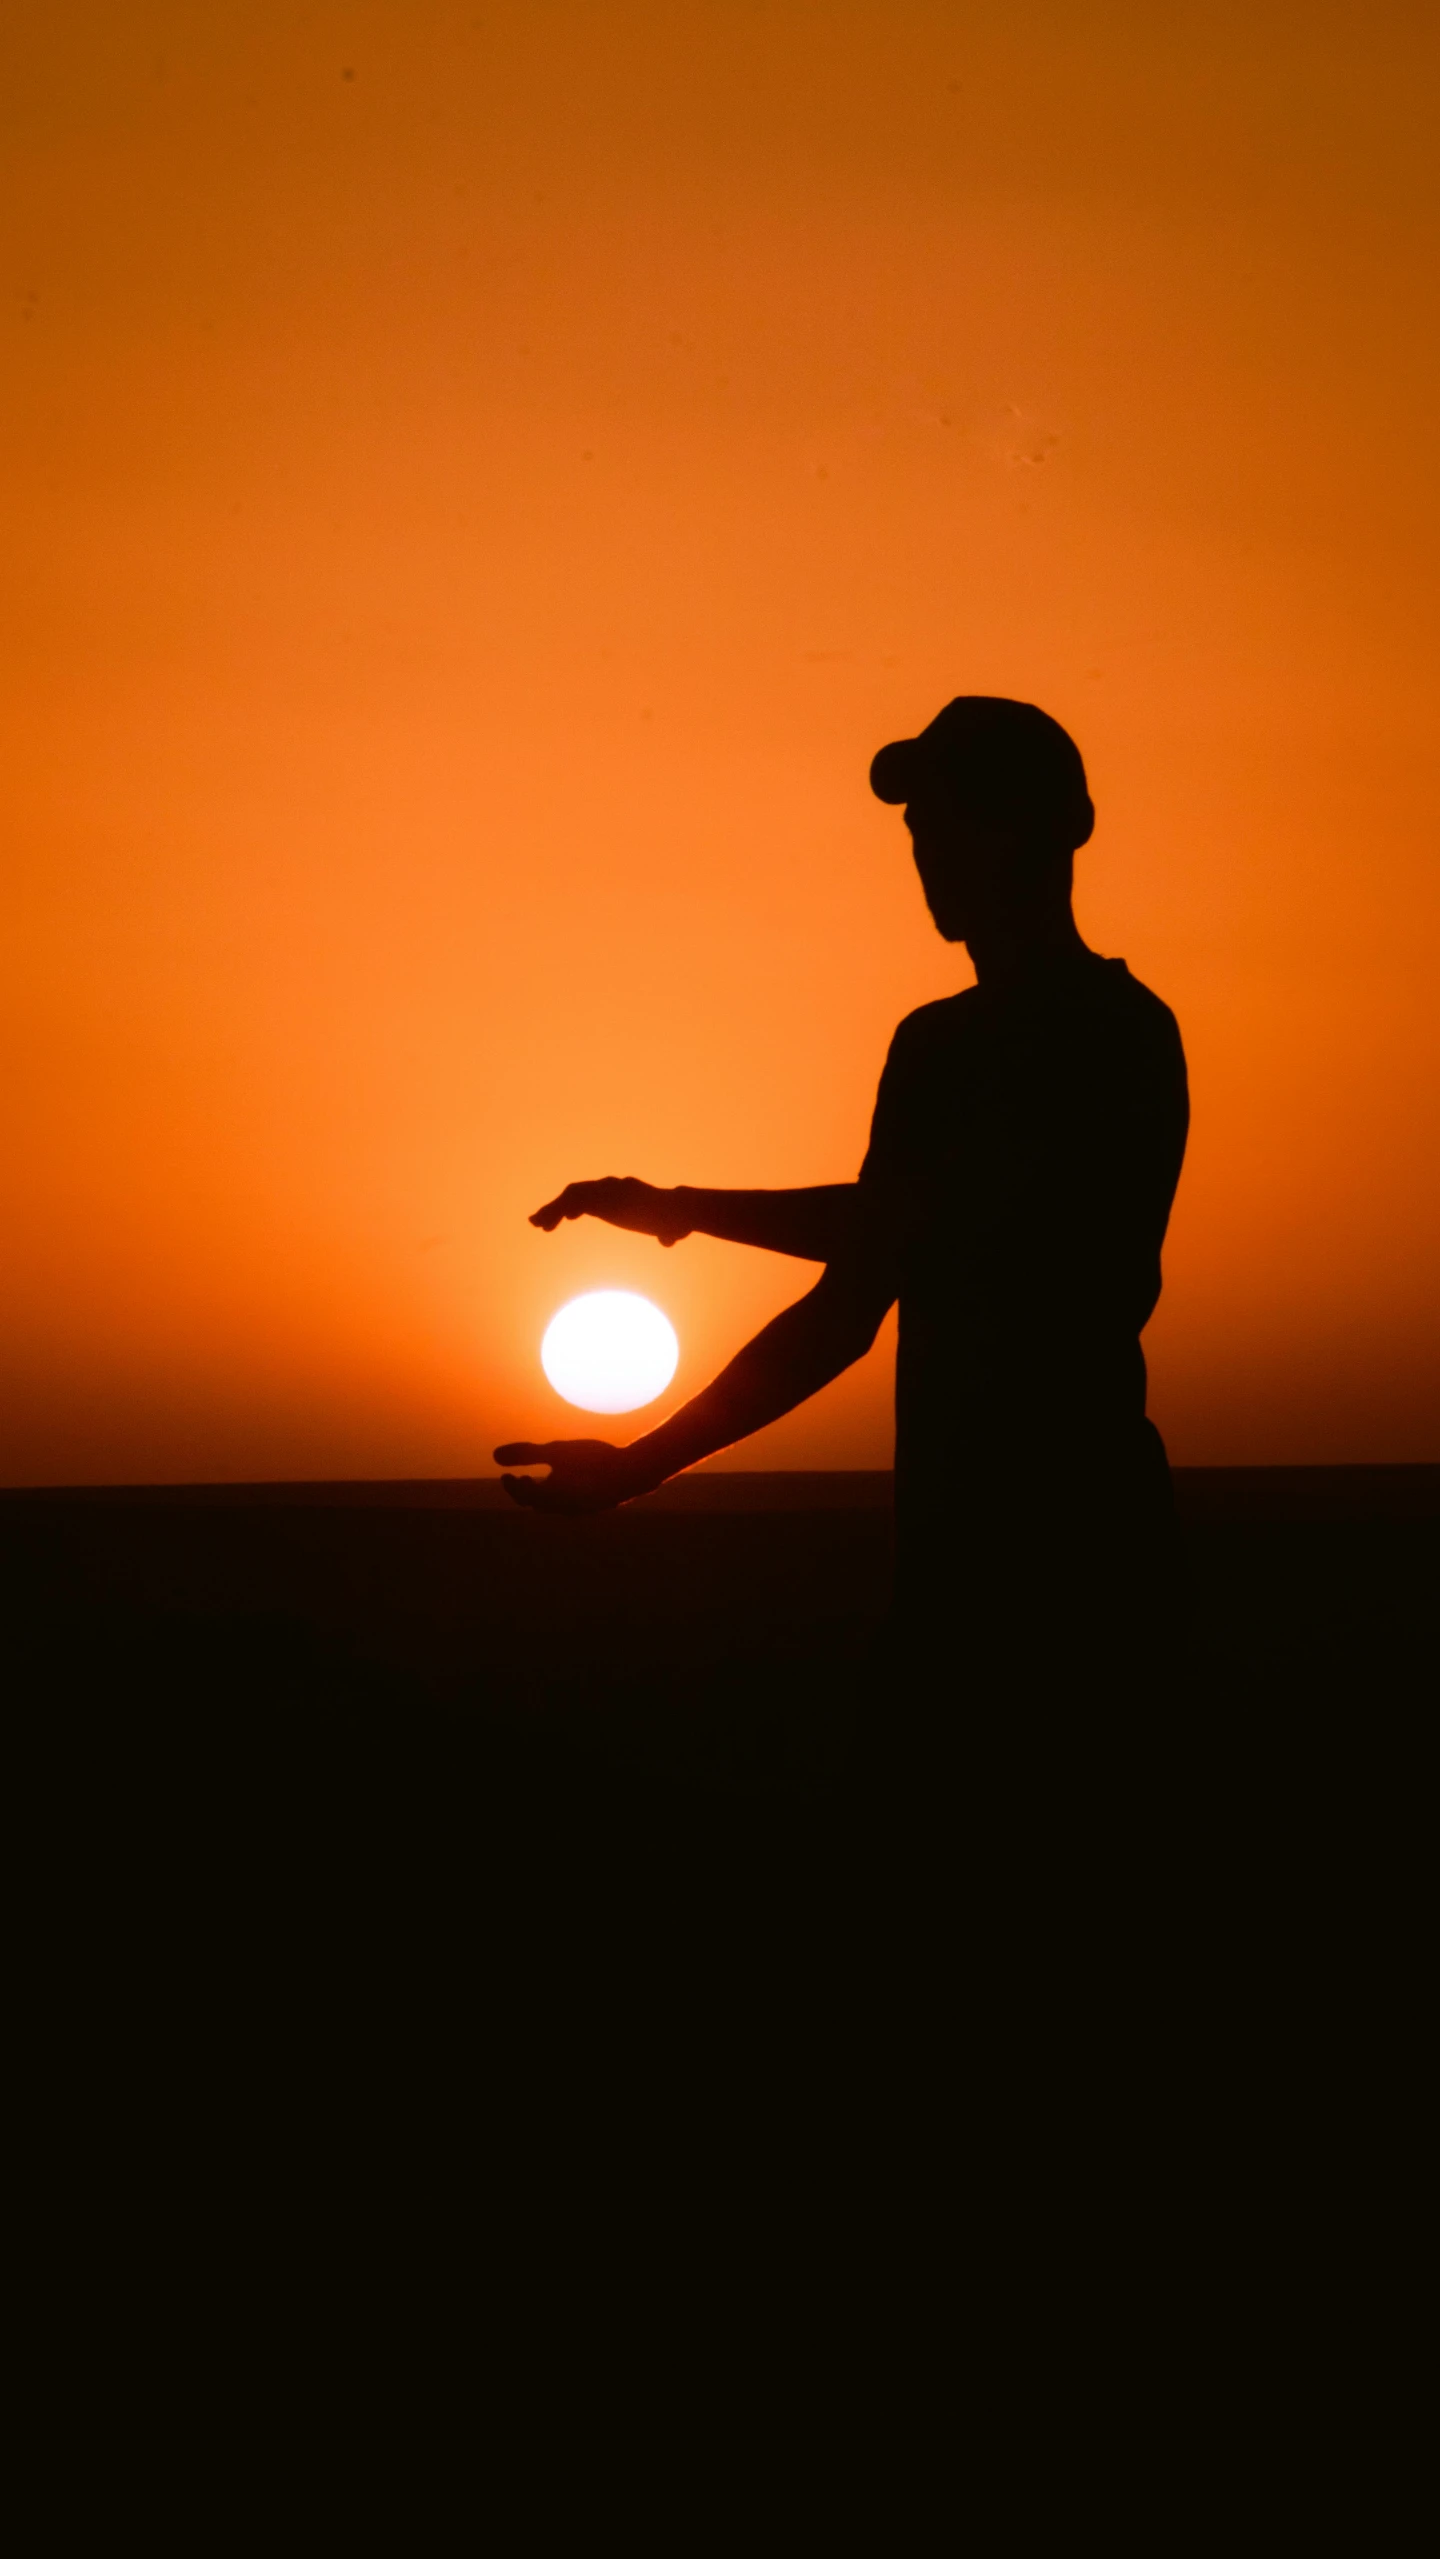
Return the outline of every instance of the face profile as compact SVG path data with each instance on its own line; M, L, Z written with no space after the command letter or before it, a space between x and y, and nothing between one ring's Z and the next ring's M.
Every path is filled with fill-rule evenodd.
M1069 901L1071 854L1058 848L1036 849L1018 844L1011 829L973 814L932 791L905 805L904 818L928 911L944 941L963 944L1039 897Z

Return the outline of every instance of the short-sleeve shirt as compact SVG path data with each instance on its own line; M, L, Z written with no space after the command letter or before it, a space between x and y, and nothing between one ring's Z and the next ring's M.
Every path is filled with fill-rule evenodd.
M975 988L920 1009L899 1025L884 1069L860 1183L863 1226L889 1237L901 1317L897 1377L896 1505L902 1519L932 1508L982 1502L1016 1485L1119 1463L1145 1433L1146 1370L1139 1336L1161 1293L1160 1250L1182 1162L1188 1123L1186 1065L1172 1012L1117 960L1068 952L1011 989Z

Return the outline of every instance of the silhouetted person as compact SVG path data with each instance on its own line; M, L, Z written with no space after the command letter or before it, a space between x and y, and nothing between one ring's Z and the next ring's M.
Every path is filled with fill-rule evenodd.
M910 1708L946 1713L957 1692L1142 1696L1165 1659L1172 1577L1170 1484L1163 1445L1145 1413L1146 1373L1139 1337L1161 1291L1160 1250L1184 1152L1188 1108L1183 1050L1174 1016L1117 961L1091 952L1071 912L1073 855L1095 823L1081 757L1066 732L1033 705L974 695L950 702L921 734L881 749L870 770L876 796L903 809L928 909L944 939L968 946L976 986L911 1014L896 1032L878 1091L869 1149L856 1184L779 1192L661 1191L633 1179L574 1183L534 1216L543 1229L587 1213L671 1243L697 1231L825 1263L816 1287L757 1335L704 1393L625 1448L591 1440L509 1444L495 1452L502 1465L549 1463L549 1479L505 1477L514 1499L542 1510L597 1510L631 1499L785 1414L864 1355L896 1298L900 1312L896 1407L896 1612Z

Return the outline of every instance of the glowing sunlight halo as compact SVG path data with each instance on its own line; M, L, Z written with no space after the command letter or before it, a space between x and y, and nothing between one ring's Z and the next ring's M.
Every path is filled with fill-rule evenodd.
M564 1305L549 1324L541 1346L542 1366L553 1388L571 1404L593 1413L625 1413L653 1401L672 1380L680 1351L675 1331L662 1312L645 1298L629 1291L605 1290L587 1294Z

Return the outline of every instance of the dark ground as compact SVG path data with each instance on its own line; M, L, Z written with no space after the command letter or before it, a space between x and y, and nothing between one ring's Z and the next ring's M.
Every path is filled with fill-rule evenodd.
M485 1483L23 1493L0 1496L13 1973L34 2014L7 2029L51 2219L84 2252L126 2246L116 2301L143 2302L157 2227L213 2292L204 2251L225 2245L283 2299L313 2227L328 2227L348 2284L369 2284L377 2209L440 2270L469 2250L464 2318L481 2320L496 2246L528 2252L547 2228L611 2232L624 2259L635 2212L728 2248L807 2220L829 2280L849 2282L857 2196L923 2284L951 2252L1054 2246L1036 2284L1088 2251L1077 2299L1111 2301L1121 2232L1137 2337L1188 2299L1225 2323L1231 2368L1237 2300L1255 2305L1258 2407L1272 2319L1325 2325L1344 2269L1404 2268L1428 2044L1439 1468L1191 1472L1178 1478L1191 1573L1195 1677L1137 1725L1057 1708L947 1792L902 1799L845 1774L852 1711L886 1601L890 1486L885 1476L695 1477L615 1516L571 1524L533 1518Z
M513 1508L496 1482L29 1492L0 1495L12 1804L22 1846L33 1836L61 1894L126 1915L152 1889L162 1934L207 1900L283 1933L282 1913L320 1901L342 1927L404 1928L437 1895L463 1935L477 1894L493 1894L503 1937L517 1907L543 1925L546 1900L608 1918L634 1882L640 1933L654 1943L656 1905L714 1889L740 1931L769 1894L809 1896L817 1928L868 1895L870 1922L914 1893L961 1893L1064 1933L1108 1898L1112 1925L1133 1949L1167 1899L1238 1940L1259 1911L1308 1914L1351 1944L1384 1907L1413 1938L1430 1858L1440 1468L1196 1470L1177 1475L1191 1589L1188 1651L1140 1714L1066 1697L988 1719L956 1680L960 1765L941 1786L898 1786L853 1746L857 1717L884 1687L891 1483L886 1475L700 1475L606 1518L553 1522ZM946 1939L955 1910L914 1923L919 1940Z
M168 1726L187 1755L230 1726L285 1756L303 1733L384 1732L399 1751L426 1726L486 1780L804 1788L845 1761L848 1683L885 1615L891 1534L887 1475L720 1475L687 1479L617 1514L584 1521L547 1521L513 1509L494 1481L23 1492L0 1495L0 1576L12 1669L12 1712L81 1729ZM1440 1551L1440 1467L1182 1471L1176 1477L1189 1563L1194 1693L1213 1716L1264 1731L1340 1722L1375 1740L1381 1727L1418 1738L1434 1710L1436 1566Z

